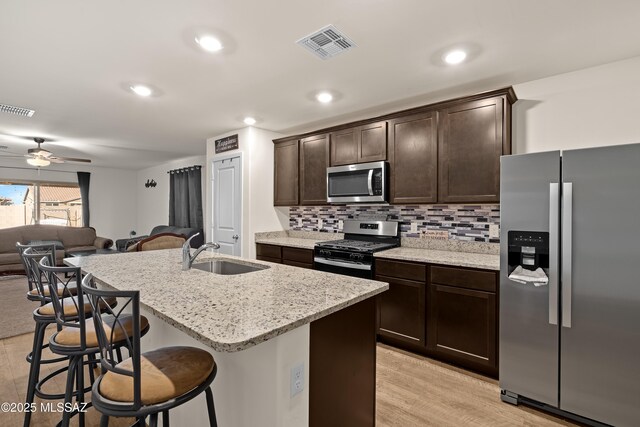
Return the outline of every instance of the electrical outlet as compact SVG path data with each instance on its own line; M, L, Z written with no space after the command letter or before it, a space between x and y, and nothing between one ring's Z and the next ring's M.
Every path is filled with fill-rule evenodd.
M417 233L418 231L417 225L418 226L417 222L411 222L410 227L410 232L413 233Z
M343 226L344 224L343 220L339 220L338 223L338 227L340 232L341 231L343 230Z
M489 238L499 238L499 226L496 224L490 224L489 227Z
M296 366L291 369L290 384L290 396L291 398L300 393L304 390L304 363L303 363Z
M318 223L317 224L318 230L322 229L323 225L323 221L322 219L318 219Z
M297 221L297 226L301 228L303 225L303 220L302 218L298 218Z

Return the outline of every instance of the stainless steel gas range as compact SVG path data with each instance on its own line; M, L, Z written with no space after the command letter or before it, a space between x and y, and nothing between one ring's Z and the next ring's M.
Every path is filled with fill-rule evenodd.
M400 228L398 222L390 221L363 221L349 220L344 222L343 230L345 234L345 239L322 242L316 244L314 250L314 265L316 270L341 274L357 277L368 278L374 278L374 253L380 251L400 246Z

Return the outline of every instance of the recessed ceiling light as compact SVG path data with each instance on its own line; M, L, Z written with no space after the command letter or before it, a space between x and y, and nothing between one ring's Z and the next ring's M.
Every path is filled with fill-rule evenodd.
M143 85L134 85L129 88L136 94L142 97L146 97L150 96L153 92L152 89L147 86Z
M250 125L250 126L255 124L257 120L252 117L245 117L243 121L245 124Z
M219 51L224 48L222 44L217 38L207 35L195 38L196 43L204 50L210 52L215 52Z
M444 55L444 60L445 62L451 65L455 65L460 63L464 61L465 60L467 56L466 52L465 52L461 50L453 50Z
M332 101L333 100L333 96L331 93L327 92L321 92L316 95L316 98L319 102L324 103L328 103Z

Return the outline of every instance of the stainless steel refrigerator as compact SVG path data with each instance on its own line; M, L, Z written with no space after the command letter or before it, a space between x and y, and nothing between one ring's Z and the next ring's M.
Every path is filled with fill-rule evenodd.
M522 402L573 414L603 423L619 426L640 426L640 144L506 156L501 158L501 236L499 381L503 400L512 403ZM540 268L549 277L548 285L515 282L508 278L518 264L528 269Z

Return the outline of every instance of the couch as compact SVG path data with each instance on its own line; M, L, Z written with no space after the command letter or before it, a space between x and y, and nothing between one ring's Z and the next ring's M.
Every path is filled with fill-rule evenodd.
M9 228L0 229L0 274L18 273L25 271L15 245L17 241L23 244L33 244L41 242L56 242L56 263L62 266L62 259L73 252L102 249L108 249L113 245L113 241L103 237L98 237L94 228L90 227L72 227L52 225L27 225Z
M185 240L197 233L201 233L191 241L190 244L192 248L199 248L204 242L203 230L195 228L187 228L174 226L158 225L152 229L150 234L148 235L139 236L127 239L120 239L116 240L116 247L118 251L126 251L132 245L142 240L155 235L167 233L184 236Z

